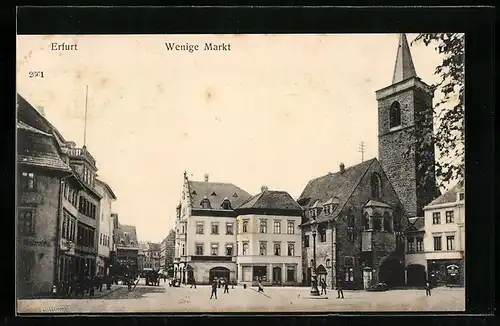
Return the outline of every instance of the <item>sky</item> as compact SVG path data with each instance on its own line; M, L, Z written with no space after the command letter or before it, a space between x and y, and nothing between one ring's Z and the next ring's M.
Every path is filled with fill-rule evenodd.
M120 223L136 225L139 241L162 241L174 225L176 206L179 202L184 170L191 180L203 180L206 173L213 182L230 182L252 194L258 193L265 184L270 190L286 190L296 199L309 180L338 170L341 162L347 167L361 162L360 143L365 143L364 160L378 156L378 117L375 90L391 85L399 34L331 34L326 35L138 35L18 36L17 51L17 91L35 107L42 107L46 117L65 137L81 148L84 139L86 86L88 90L86 147L97 160L98 177L109 184L117 196L112 210L119 214ZM440 80L433 72L442 59L433 47L419 43L410 47L417 74L425 83L432 84ZM167 51L165 42L199 44L201 49L192 53L181 51ZM231 51L203 51L204 43L231 44ZM75 51L51 51L52 42L78 44ZM43 71L43 78L29 78L29 71ZM407 34L410 43L418 34Z

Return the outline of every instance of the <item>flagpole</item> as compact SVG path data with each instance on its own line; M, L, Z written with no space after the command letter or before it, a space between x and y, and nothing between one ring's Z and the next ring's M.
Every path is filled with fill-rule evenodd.
M88 95L88 85L86 85L86 94L85 109L84 126L84 142L83 146L86 147L86 140L87 122L87 113Z

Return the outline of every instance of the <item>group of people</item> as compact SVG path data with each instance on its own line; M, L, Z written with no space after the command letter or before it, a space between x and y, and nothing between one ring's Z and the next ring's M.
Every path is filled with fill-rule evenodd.
M210 299L212 299L215 295L215 299L217 299L217 289L223 287L224 289L223 293L229 293L229 280L225 278L214 278L213 282L212 283L212 289Z
M80 277L74 276L71 280L63 281L56 285L53 291L53 296L62 295L66 297L73 297L71 296L83 297L86 293L92 298L95 294L95 290L97 289L102 293L104 283L109 291L114 280L110 277L101 275L91 276L87 275L86 277Z

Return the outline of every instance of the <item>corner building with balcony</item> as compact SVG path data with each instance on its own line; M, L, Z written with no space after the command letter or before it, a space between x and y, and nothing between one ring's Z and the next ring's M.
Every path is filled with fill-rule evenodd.
M260 194L254 196L236 208L237 215L236 228L236 248L237 279L238 283L251 284L255 285L260 279L264 285L289 286L301 284L302 280L301 238L300 225L303 211L301 207L286 191L269 191L266 187L262 187Z
M198 284L208 284L216 277L223 277L232 281L236 280L236 253L235 249L236 243L235 226L237 213L233 210L252 196L232 183L209 182L207 174L204 181L190 181L185 172L182 193L182 199L177 208L177 216L175 226L175 240L174 276L187 284L193 277Z

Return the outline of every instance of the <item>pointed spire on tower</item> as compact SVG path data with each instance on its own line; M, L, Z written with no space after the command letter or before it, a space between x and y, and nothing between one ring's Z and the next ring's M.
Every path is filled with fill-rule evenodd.
M401 33L399 38L399 42L396 59L392 83L394 84L409 78L417 76L413 62L411 54L409 45L405 33Z

